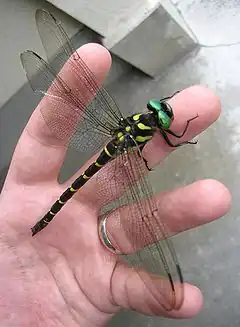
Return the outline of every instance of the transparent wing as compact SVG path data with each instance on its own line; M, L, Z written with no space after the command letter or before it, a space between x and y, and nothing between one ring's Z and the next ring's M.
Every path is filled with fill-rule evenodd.
M147 170L145 164L136 151L132 151L124 155L121 155L116 159L101 170L97 176L100 200L104 200L105 208L101 214L110 218L107 221L107 228L110 233L110 238L113 245L122 253L121 258L132 267L136 268L140 276L148 289L156 300L160 301L162 306L168 310L177 309L181 306L183 299L183 280L179 263L172 243L169 237L171 233L159 215L158 208L147 174ZM153 283L154 277L158 276L158 283Z
M81 58L72 45L63 28L49 12L41 9L36 11L36 21L39 33L48 58L48 63L33 51L26 51L21 54L21 60L31 86L34 91L43 93L48 99L48 105L41 106L41 112L46 123L58 138L65 141L69 145L80 151L84 151L90 147L96 149L103 145L111 135L111 130L117 126L122 116L118 107L115 102L104 88L99 86L95 76Z

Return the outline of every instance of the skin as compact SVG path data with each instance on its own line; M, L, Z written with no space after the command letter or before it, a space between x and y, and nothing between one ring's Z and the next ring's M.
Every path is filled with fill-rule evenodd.
M91 182L64 208L46 229L32 239L30 229L53 202L54 198L59 195L82 170L63 185L58 185L57 178L67 149L56 142L53 146L53 138L46 130L39 108L50 105L45 97L35 110L21 136L13 156L11 166L0 199L0 320L2 326L58 326L104 326L122 308L130 308L145 314L178 318L190 318L202 311L203 297L200 290L193 285L185 284L185 297L181 310L166 313L161 306L156 304L138 279L137 274L131 273L130 279L128 268L116 262L116 257L105 249L100 243L97 232L97 203L93 200L97 185ZM229 191L220 182L213 180L200 180L188 186L158 195L159 210L161 217L167 221L173 234L213 221L226 214L230 208L231 198ZM175 119L171 129L176 133L181 132L187 119L198 113L199 117L193 121L186 134L180 141L190 140L210 126L220 116L220 101L213 92L202 86L192 86L182 91L169 101L175 114ZM88 44L79 49L80 54L95 74L101 84L111 65L111 57L107 50L96 44ZM156 135L142 152L152 168L175 150L168 147L160 135ZM66 76L70 82L72 76Z

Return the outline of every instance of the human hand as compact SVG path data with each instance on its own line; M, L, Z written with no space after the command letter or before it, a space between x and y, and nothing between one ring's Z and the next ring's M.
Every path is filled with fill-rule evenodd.
M0 197L0 266L0 321L3 326L80 326L104 326L120 308L130 308L149 315L153 314L177 318L185 318L194 316L200 311L203 299L200 290L190 284L185 284L185 297L181 310L168 313L161 307L156 305L143 287L134 287L134 277L129 285L128 270L117 262L115 256L104 248L99 240L97 232L97 206L91 199L96 190L89 184L76 195L71 203L67 204L45 230L32 238L30 229L42 215L53 204L53 198L60 195L70 183L59 185L57 179L67 149L58 144L52 145L52 135L47 132L40 111L41 106L47 106L48 102L45 97L36 109L23 132L15 151L6 181ZM171 230L175 233L201 225L221 217L228 211L231 199L228 190L219 182L212 180L203 180L170 192L163 193L158 196L159 210L161 217L169 223ZM193 121L183 140L189 140L204 130L216 120L221 112L218 98L209 90L200 86L193 86L181 92L169 101L175 114L175 120L171 129L178 133L187 119L192 116L192 108L200 117ZM108 51L95 43L81 47L79 52L101 83L110 67L111 61ZM151 166L160 162L172 151L158 134L146 147L144 154Z

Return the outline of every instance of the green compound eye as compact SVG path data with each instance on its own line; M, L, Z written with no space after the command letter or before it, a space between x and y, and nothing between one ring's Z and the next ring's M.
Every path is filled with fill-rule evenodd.
M152 110L152 109L155 110L161 110L161 102L158 100L153 99L149 100L149 101L147 105L148 109ZM151 109L150 108L148 107L151 107Z
M165 129L169 129L170 126L173 119L173 113L172 109L169 104L168 104L165 102L161 102L161 100L157 100L153 99L148 102L147 107L149 110L155 112L156 116L157 116L158 124L159 127Z

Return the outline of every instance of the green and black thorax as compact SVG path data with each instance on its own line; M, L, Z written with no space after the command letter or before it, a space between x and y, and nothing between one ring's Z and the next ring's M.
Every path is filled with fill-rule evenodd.
M147 112L134 114L125 118L121 118L119 122L119 126L112 131L113 138L111 142L114 144L118 152L122 153L129 148L134 148L139 146L141 148L153 137L154 133L158 130L168 130L170 126L173 119L173 113L171 108L167 102L156 100L150 100L147 105Z

